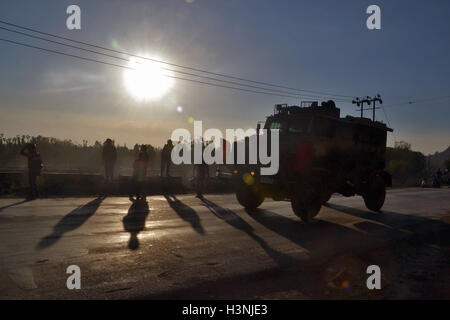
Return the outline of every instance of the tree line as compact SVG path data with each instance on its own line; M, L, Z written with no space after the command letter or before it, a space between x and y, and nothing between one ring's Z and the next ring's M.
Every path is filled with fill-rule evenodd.
M420 185L422 179L426 179L433 175L439 167L430 163L430 157L425 156L423 153L411 150L411 146L408 142L400 141L395 143L394 147L387 147L386 154L386 169L392 176L394 185L409 186L415 186ZM447 160L444 166L439 168L445 173L445 169L450 170L450 160Z
M3 134L0 134L0 170L19 170L27 167L26 159L20 155L21 148L27 143L32 143L36 144L38 151L43 159L45 171L81 172L92 173L99 172L102 168L102 160L101 156L103 144L104 143L96 140L91 145L87 140L83 140L81 144L75 142L69 139L60 139L51 137L23 135L18 135L14 137L7 137ZM123 170L131 170L132 164L138 153L140 145L136 144L131 149L125 145L116 145L117 153L118 157L116 165ZM156 170L160 165L160 157L161 149L146 143L150 161L150 167Z

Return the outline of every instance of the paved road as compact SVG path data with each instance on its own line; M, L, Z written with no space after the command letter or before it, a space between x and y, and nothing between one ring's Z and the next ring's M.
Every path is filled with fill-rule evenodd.
M106 299L125 298L371 298L449 298L449 259L450 189L400 189L389 191L382 214L367 211L360 197L347 198L335 196L322 208L316 225L305 225L293 213L288 202L266 201L256 213L248 214L238 204L233 195L208 195L203 201L190 195L149 197L147 203L132 204L127 198L116 197L103 199L87 198L68 198L46 199L24 202L19 199L0 199L0 298L75 298L79 299L94 298ZM368 290L365 285L366 269L369 264L381 265L383 290ZM73 263L81 268L82 289L69 291L66 286L66 268Z

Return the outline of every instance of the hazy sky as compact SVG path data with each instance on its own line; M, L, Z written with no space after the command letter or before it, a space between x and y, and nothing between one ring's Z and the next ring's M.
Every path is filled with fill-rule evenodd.
M208 70L298 88L358 96L381 94L396 140L407 140L414 149L427 153L441 151L450 145L450 18L450 0L417 1L311 0L280 1L246 0L195 0L192 4L183 0L133 1L27 1L15 0L0 2L0 19L5 21L112 48L114 42L121 50ZM193 129L188 117L203 121L205 127L228 128L251 128L272 111L275 103L300 103L297 99L242 92L176 80L171 90L158 100L142 102L134 99L124 85L124 69L87 62L0 42L0 131L6 135L27 134L69 138L78 142L87 139L90 143L110 137L121 144L148 143L161 146L175 128ZM0 30L0 37L121 64L126 63L24 37ZM81 30L67 30L66 25L66 7L75 3L81 7ZM381 7L381 30L367 30L365 9L373 3ZM357 115L355 106L348 103L338 103L342 115ZM400 103L444 96L448 99L394 106ZM382 111L378 110L378 119L386 121ZM389 144L393 143L394 136L390 133ZM177 106L183 106L183 112L177 112Z

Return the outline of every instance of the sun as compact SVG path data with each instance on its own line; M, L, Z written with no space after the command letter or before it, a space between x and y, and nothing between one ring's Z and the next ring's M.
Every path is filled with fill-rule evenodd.
M170 77L174 74L169 70L165 70L162 64L148 60L131 57L128 64L129 69L124 70L124 84L131 96L138 101L146 101L157 100L166 94L174 85L174 79Z

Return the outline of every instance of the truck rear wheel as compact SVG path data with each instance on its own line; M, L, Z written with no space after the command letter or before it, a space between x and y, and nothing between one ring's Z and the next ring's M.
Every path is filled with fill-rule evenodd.
M262 204L264 200L264 196L260 190L258 190L257 186L250 186L243 185L239 186L236 192L236 196L237 200L244 208L249 210L253 210L257 208Z
M291 199L291 206L294 212L300 219L306 223L310 223L311 224L315 222L314 217L319 213L321 206L321 201L320 197L313 198L309 200L307 200L301 197L296 196Z
M371 182L366 193L363 196L364 201L366 206L369 210L375 211L379 211L383 205L385 200L386 190L386 185L384 180L381 176L377 175Z

